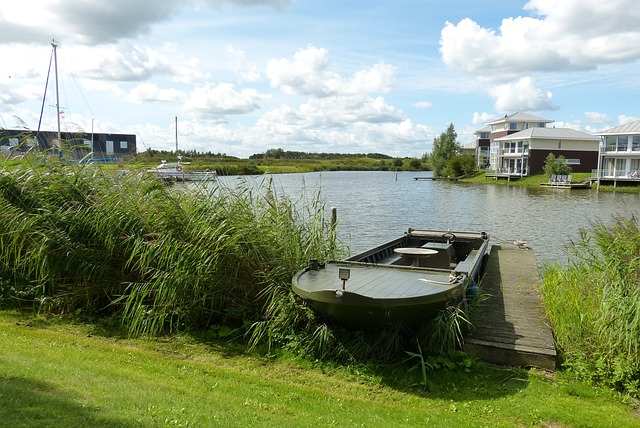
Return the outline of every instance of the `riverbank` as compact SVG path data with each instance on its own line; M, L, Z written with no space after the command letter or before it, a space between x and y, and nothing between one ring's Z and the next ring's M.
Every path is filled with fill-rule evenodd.
M639 422L637 410L618 395L591 387L562 374L548 375L542 372L496 368L479 364L449 367L443 362L439 369L428 371L427 385L421 385L420 369L409 371L405 365L395 369L367 366L332 366L328 364L304 362L284 357L268 358L245 352L225 343L194 336L175 336L152 339L129 339L94 325L76 324L0 310L0 421L12 427L104 426L109 427L136 426L265 426L431 426L435 427L590 426L633 427Z
M486 177L484 169L474 174L473 176L459 179L458 181L465 182L486 184L503 185L519 187L525 187L540 188L542 184L549 183L549 177L544 174L539 174L513 179ZM619 183L615 185L607 183L601 183L599 191L610 192L633 193L640 193L640 187L636 184L629 184ZM572 182L577 183L590 178L592 174L587 172L583 173L577 172L572 174ZM586 188L596 190L596 184L594 181L591 186Z

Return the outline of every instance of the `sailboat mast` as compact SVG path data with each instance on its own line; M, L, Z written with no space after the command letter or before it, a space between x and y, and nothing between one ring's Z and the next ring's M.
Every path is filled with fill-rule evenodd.
M54 65L56 89L56 101L57 123L57 127L58 145L60 149L62 147L61 138L61 127L59 95L58 71L57 66L57 44L54 38L51 44L53 48L54 60Z

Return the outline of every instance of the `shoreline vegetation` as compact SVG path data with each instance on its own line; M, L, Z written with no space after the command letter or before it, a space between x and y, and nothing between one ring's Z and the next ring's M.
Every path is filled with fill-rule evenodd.
M0 419L14 426L152 426L273 425L586 426L633 426L638 424L640 321L640 233L637 219L614 219L611 225L598 224L584 230L570 267L546 266L542 291L564 360L563 369L553 375L533 370L493 368L458 351L459 332L468 319L447 314L413 332L399 326L381 331L353 331L324 323L292 294L290 277L310 259L340 259L349 251L337 239L318 194L291 199L274 192L266 176L261 189L241 185L232 191L219 183L179 193L145 174L114 175L104 168L32 157L0 164L0 403ZM434 344L434 336L446 339Z

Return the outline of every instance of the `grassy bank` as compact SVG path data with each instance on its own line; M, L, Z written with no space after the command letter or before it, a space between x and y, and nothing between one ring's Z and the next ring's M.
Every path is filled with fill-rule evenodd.
M419 371L407 372L407 367L379 369L363 366L338 367L316 363L312 365L288 359L268 359L245 353L224 343L202 342L195 337L177 336L148 340L107 336L92 326L64 323L2 311L0 317L0 421L7 427L103 427L324 426L431 426L436 427L591 426L633 427L640 423L637 413L631 405L622 403L620 398L557 374L555 379L534 371L506 370L477 365L466 368L441 369L430 372L426 390L420 384Z

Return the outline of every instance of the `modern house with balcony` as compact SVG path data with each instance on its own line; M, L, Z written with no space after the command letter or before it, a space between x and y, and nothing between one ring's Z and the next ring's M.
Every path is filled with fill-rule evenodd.
M543 172L545 161L550 152L556 157L562 155L576 172L590 172L598 162L598 137L571 129L546 127L554 121L519 112L504 117L490 123L482 130L476 132L479 147L480 138L488 130L488 159L486 176L495 177L515 178Z
M500 155L504 152L504 142L499 139L519 132L533 128L545 128L548 123L552 123L553 121L525 113L518 112L510 115L506 115L502 118L487 124L489 141L489 151L488 166L487 170L496 173L509 167L503 165L503 160Z
M498 148L496 155L496 163L497 167L494 171L495 177L520 177L543 172L546 159L551 152L557 157L562 155L575 172L591 172L598 163L598 154L599 138L590 134L567 128L556 128L534 127L496 139L495 143Z
M601 140L599 161L596 173L598 182L605 181L628 181L635 182L640 181L640 120L634 122L605 130L598 133Z

